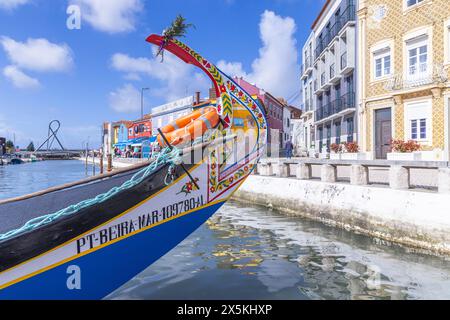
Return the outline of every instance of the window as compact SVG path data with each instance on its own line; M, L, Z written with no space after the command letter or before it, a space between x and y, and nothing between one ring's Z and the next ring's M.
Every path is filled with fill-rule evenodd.
M420 3L425 0L407 0L407 7L410 7Z
M353 118L347 118L347 142L353 142L354 127L354 123Z
M408 139L419 141L427 144L431 144L431 135L432 131L431 116L431 104L432 106L431 100L426 100L422 101L417 101L413 102L405 103L405 140L410 140Z
M339 122L335 122L335 130L336 144L340 144L341 140L341 123Z
M413 119L415 120L411 120L411 139L414 140L419 140L417 139L423 140L427 138L426 121L427 123L426 119Z
M385 77L391 75L391 55L390 48L386 48L388 49L381 50L373 53L374 69L374 78L377 79Z
M423 74L427 72L428 64L428 48L426 44L410 48L408 48L408 71L410 76L415 76Z
M416 120L411 120L411 139L415 140L419 139L418 138L422 140L427 138L427 119L414 119Z

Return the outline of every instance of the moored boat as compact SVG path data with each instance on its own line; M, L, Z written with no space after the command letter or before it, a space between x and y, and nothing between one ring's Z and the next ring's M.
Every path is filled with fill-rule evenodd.
M158 35L152 35L146 40L173 54L185 62L200 68L211 80L218 98L197 115L184 122L180 119L170 128L162 128L157 140L162 149L150 162L17 198L0 201L0 299L98 299L104 297L150 265L184 239L202 224L224 204L251 173L264 150L266 142L267 126L262 108L252 97L215 66L189 47L176 39L167 39ZM239 127L234 126L233 118L239 118Z

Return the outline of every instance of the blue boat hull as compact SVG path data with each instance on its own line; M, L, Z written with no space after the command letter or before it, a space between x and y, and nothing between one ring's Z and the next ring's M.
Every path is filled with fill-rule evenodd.
M224 202L220 202L215 204L203 207L198 210L151 228L78 258L33 276L32 277L0 290L0 299L99 299L103 298L138 274L174 247L200 226L222 206ZM70 276L71 265L80 269L80 289L69 289L67 283Z

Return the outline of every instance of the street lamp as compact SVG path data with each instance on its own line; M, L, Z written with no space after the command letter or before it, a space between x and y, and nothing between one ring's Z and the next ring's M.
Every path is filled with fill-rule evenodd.
M143 98L144 100L143 94L145 90L149 90L151 88L141 88L141 119L143 119L144 118L143 113L143 107L144 103Z

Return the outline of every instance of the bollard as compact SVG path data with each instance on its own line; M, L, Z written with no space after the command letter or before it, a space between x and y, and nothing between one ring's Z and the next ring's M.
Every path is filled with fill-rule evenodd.
M280 163L279 162L278 167L277 177L289 177L290 175L290 165L285 163Z
M310 180L312 177L312 166L309 164L304 163L300 163L297 165L296 172L296 176L298 179L305 180Z
M404 167L397 165L392 165L389 170L389 182L390 188L395 189L409 189L410 187L410 172L409 168Z
M87 175L88 165L88 153L86 150L85 157L85 169Z
M104 169L103 166L103 153L100 153L100 174L103 174Z
M336 166L327 164L323 164L321 167L321 181L324 182L332 183L336 182L337 178L337 170Z
M112 154L108 153L107 156L107 170L108 172L112 171Z
M439 168L438 175L438 191L439 193L450 194L450 168Z
M273 174L273 169L271 163L266 163L262 164L262 169L260 173L260 175L265 176L272 176Z
M95 152L93 152L92 156L93 170L93 175L94 177L96 173L95 166Z
M350 183L353 185L368 185L369 183L369 176L368 167L360 165L352 165L351 168Z

